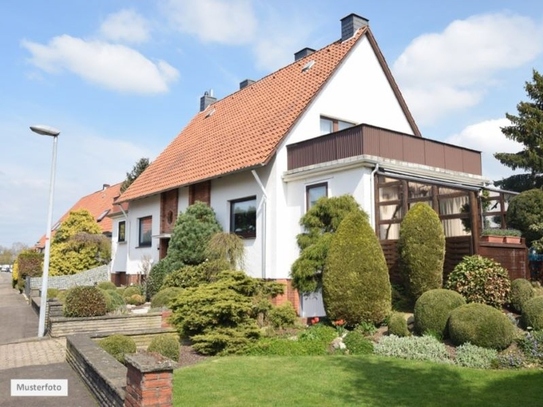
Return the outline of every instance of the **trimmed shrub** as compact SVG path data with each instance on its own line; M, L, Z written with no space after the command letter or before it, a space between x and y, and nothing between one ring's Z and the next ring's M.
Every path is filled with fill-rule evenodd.
M349 331L343 339L343 343L344 343L349 353L353 355L372 354L373 352L373 345L372 341L365 337L359 332L355 331Z
M332 237L323 275L323 301L327 316L332 320L343 320L347 326L354 326L362 322L369 322L375 324L382 323L391 310L391 288L388 269L382 249L373 229L369 224L367 215L362 210L350 213L345 217Z
M47 298L50 299L56 298L59 292L60 291L56 288L48 288L47 291Z
M108 337L98 341L98 345L108 353L120 362L124 364L125 362L125 355L128 354L137 352L136 344L133 338L123 335L119 334L115 334Z
M142 291L141 287L137 286L130 286L126 288L123 290L122 295L126 300L126 298L131 297L136 294L138 295L142 295Z
M456 266L449 276L445 288L459 292L465 298L468 303L479 303L489 305L496 308L501 308L506 302L508 304L511 285L510 279L507 270L494 260L477 255L465 256L461 262Z
M166 308L170 308L171 302L179 296L183 289L178 287L168 287L161 290L151 298L151 308L160 308L164 307Z
M388 324L388 335L395 335L401 337L409 336L410 334L407 323L407 321L403 313L396 312L392 312L389 317Z
M145 298L143 295L139 294L134 294L128 297L124 297L126 304L133 305L137 305L135 306L141 305L145 303Z
M106 300L106 306L107 312L112 312L125 305L125 301L121 295L115 290L105 289L101 289L104 296Z
M474 345L486 348L499 350L507 348L512 342L514 338L515 330L514 326L507 316L500 311L486 304L472 303L458 307L451 311L449 319L449 331L450 337L454 344L461 345L468 342Z
M147 351L152 352L156 352L176 362L180 361L179 360L180 354L180 349L179 336L172 334L162 334L153 338L148 346Z
M145 290L147 299L151 299L155 294L159 292L162 286L164 279L170 271L167 262L163 259L162 259L152 267L147 278L145 282Z
M410 297L414 301L428 290L441 288L443 284L443 267L445 255L445 237L442 224L437 213L426 203L417 202L411 207L401 222L399 239L398 243L400 264L404 276L406 287Z
M530 248L532 241L543 238L542 230L534 229L530 226L543 223L543 191L538 188L530 190L524 191L512 198L509 203L506 216L508 226L520 230L526 239L526 243Z
M274 307L269 310L267 314L267 319L270 325L275 328L281 328L279 329L295 326L298 318L297 314L293 306L289 301L279 306Z
M431 336L412 336L400 338L394 335L382 337L379 342L374 345L374 353L378 355L395 357L405 359L430 361L444 363L452 363L445 345L442 342Z
M283 290L282 285L249 277L243 271L226 271L219 274L215 282L197 287L186 288L181 296L170 305L173 312L170 320L183 338L187 336L193 341L193 348L197 351L204 354L226 354L238 352L260 336L260 331L256 321L259 316L260 306L263 298L275 296Z
M98 283L98 288L105 290L116 290L117 288L113 282L109 281L103 281Z
M302 332L296 337L292 338L278 337L264 337L259 339L255 342L250 343L241 353L248 355L261 356L313 356L326 355L330 352L329 348L331 341L337 336L333 328L319 324L310 327Z
M197 287L201 285L210 283L216 280L219 273L230 269L229 263L224 260L213 260L211 261L206 261L198 265L192 266L184 266L178 270L168 274L164 279L161 288L161 290L168 287L177 287L182 288Z
M494 349L489 349L470 344L471 343L464 343L456 348L455 360L455 364L465 367L483 369L490 369L495 362L498 356L498 352Z
M336 232L341 222L348 213L360 211L360 206L351 194L334 197L321 197L301 218L299 222L304 232L297 235L296 240L301 253L291 267L291 275L293 287L303 293L315 292L322 287L322 274L325 266L332 235Z
M107 306L105 297L102 291L98 288L94 286L78 286L69 289L67 292L63 307L63 313L65 317L86 317L101 316L107 314Z
M543 330L543 297L540 296L529 299L523 305L523 309L521 317L521 322L524 328L526 329L530 328L534 330Z
M448 338L447 323L451 311L459 306L467 304L464 297L455 291L444 289L434 289L426 292L421 295L415 303L414 312L414 325L415 331L419 334L427 334L436 335L442 338Z
M523 305L526 301L534 297L535 293L531 283L526 279L520 278L514 279L511 284L510 301L511 306L516 312L522 313Z

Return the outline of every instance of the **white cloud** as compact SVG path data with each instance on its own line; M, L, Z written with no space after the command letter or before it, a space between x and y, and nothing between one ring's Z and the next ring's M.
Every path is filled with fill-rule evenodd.
M493 157L494 153L502 152L513 153L520 151L524 145L509 139L501 132L501 128L511 124L508 119L503 118L484 121L468 126L459 133L448 137L445 142L472 149L481 151L483 163L483 175L493 180L497 180L510 175L514 173L511 169L503 165Z
M472 106L478 103L486 90L496 84L493 75L500 71L519 67L535 59L543 50L543 42L533 40L543 35L543 25L535 23L531 18L505 13L479 15L452 22L442 33L425 34L413 40L393 65L394 74L414 114L421 123L431 123L451 111Z
M149 39L150 31L150 26L146 19L132 9L124 9L116 13L108 15L101 25L99 31L99 32L103 38L117 42L136 43L144 43Z
M90 82L98 84L106 88L129 93L151 94L167 92L169 84L177 80L179 75L176 69L164 61L153 62L135 50L125 46L98 41L89 41L65 35L52 38L48 45L44 45L28 41L22 41L22 46L28 50L32 55L30 62L42 70L52 73L67 70Z
M234 45L246 44L253 40L257 26L256 18L250 0L202 0L194 1L170 0L162 6L164 13L179 31L194 35L204 42L215 42L223 44Z

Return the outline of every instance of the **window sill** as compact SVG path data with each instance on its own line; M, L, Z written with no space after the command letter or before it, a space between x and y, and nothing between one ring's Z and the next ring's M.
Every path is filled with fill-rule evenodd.
M141 244L143 245L136 246L136 249L144 248L148 248L152 247L152 244Z
M127 243L126 240L122 240L124 241L117 241L117 243L121 245L125 245Z

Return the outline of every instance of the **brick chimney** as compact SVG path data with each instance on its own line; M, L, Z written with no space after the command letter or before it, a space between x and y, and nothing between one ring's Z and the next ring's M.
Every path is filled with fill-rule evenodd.
M294 60L296 61L309 55L316 51L315 50L311 48L307 47L299 51L294 54Z
M210 91L205 91L203 96L200 99L200 112L204 111L207 107L217 101L217 98L213 97L213 90L208 90Z
M341 40L344 41L352 37L358 29L364 26L368 26L369 20L356 14L353 13L341 19Z

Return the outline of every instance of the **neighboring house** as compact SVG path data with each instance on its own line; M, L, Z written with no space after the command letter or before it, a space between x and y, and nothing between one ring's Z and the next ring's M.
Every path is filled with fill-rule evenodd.
M244 80L237 91L218 101L208 92L201 99L200 110L182 131L119 198L118 202L131 207L116 212L114 217L113 242L115 257L112 268L114 281L128 283L138 281L143 262L156 262L165 256L177 215L197 200L205 202L214 209L223 228L243 237L246 249L245 270L251 276L280 281L286 283L287 291L283 298L292 301L304 317L323 313L318 295L300 298L290 285L289 275L292 264L299 254L295 236L302 231L298 220L319 197L352 194L368 214L385 250L393 279L397 277L395 267L395 242L398 237L399 223L412 202L427 201L440 213L452 249L448 265L462 255L477 252L481 220L479 192L489 182L482 176L480 152L423 138L399 90L365 19L353 13L341 20L341 39L317 51L307 48L297 52L293 63L257 81ZM503 195L494 194L499 205L489 216L502 216L505 209Z
M103 234L108 237L112 237L112 219L107 216L113 209L114 200L120 196L120 189L122 182L114 185L104 184L101 190L92 193L83 197L74 205L52 226L51 237L53 239L55 233L63 221L69 216L70 212L83 209L89 211L101 228ZM45 234L39 240L34 247L38 251L43 252L45 248Z

